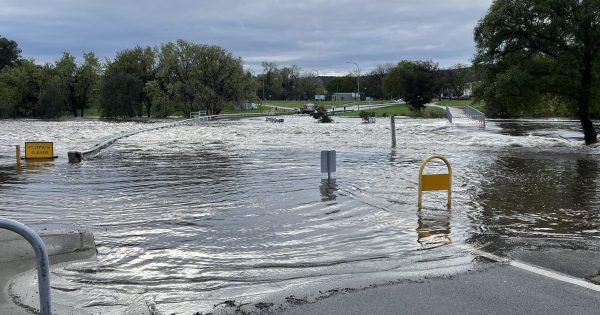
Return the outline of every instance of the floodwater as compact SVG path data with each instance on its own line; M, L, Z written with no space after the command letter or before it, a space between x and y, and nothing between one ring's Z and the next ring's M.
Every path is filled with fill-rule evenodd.
M0 121L0 216L25 222L70 222L93 231L99 249L97 262L72 264L55 272L57 280L54 301L90 312L120 313L133 303L150 300L160 312L189 314L208 311L224 300L258 301L278 291L308 285L329 289L366 286L401 279L470 271L474 257L461 244L508 256L515 249L540 250L550 248L599 249L600 230L599 157L598 146L586 147L581 142L564 139L578 131L577 122L489 122L485 130L472 126L453 126L441 119L396 119L398 148L390 149L389 119L380 119L374 124L361 124L359 119L335 118L335 124L318 124L310 117L290 116L281 124L265 122L263 118L212 122L143 133L119 141L93 158L75 166L65 162L68 149L85 149L110 135L147 126L143 124L90 121L45 122L35 121ZM422 160L434 152L449 158L453 168L453 210L445 210L446 192L424 192L424 210L417 211L418 170ZM58 161L26 164L21 175L16 174L13 145L26 140L55 140ZM337 171L329 182L320 171L320 150L337 150ZM444 172L444 165L432 162L427 172Z

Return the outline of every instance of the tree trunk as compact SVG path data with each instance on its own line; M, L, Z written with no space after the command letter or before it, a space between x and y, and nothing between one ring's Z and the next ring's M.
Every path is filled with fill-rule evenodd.
M586 111L586 113L580 113L579 118L583 129L584 135L584 137L586 145L589 145L594 143L597 142L597 132L596 132L592 122L589 117L589 115Z
M150 100L146 99L145 100L144 102L147 113L147 117L150 118L151 116L151 108L152 104Z
M590 55L585 53L583 60L583 66L581 70L581 91L578 102L578 116L582 125L586 145L589 145L597 141L597 133L589 116L589 105L591 97L592 79L592 64Z

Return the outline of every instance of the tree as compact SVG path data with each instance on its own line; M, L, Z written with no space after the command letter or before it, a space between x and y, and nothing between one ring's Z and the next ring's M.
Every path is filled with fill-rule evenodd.
M365 76L364 80L361 78L361 87L364 86L368 94L376 99L385 99L385 94L383 88L383 81L388 72L395 67L390 63L383 64L377 65L377 67Z
M0 115L4 117L33 117L37 116L39 97L44 85L44 74L41 68L29 60L22 60L17 66L6 68L0 72Z
M298 77L296 88L301 99L314 99L315 94L323 94L324 89L322 81L311 73L303 76Z
M323 105L320 105L316 107L315 111L312 115L313 118L317 119L318 122L323 123L332 123L333 119L329 116L326 109Z
M63 87L60 81L57 77L51 77L45 85L43 89L40 94L39 103L38 116L45 118L55 118L60 117L65 109L65 96L64 92Z
M211 114L218 114L223 108L226 101L232 101L240 99L241 95L240 91L248 84L244 81L250 79L243 71L241 59L234 57L222 47L196 44L179 39L176 43L168 43L161 46L159 54L159 64L156 76L162 93L177 104L183 105L181 109L186 114L199 109L205 109Z
M263 99L282 99L283 91L283 85L281 75L276 63L272 62L268 62L264 61L266 62L262 62L263 69L264 91L264 95L261 95Z
M120 72L129 74L137 78L137 81L141 82L143 87L155 79L156 73L156 55L154 50L150 47L144 47L137 46L132 49L127 49L117 52L115 59L112 63L109 63L105 72L106 77L113 76ZM136 116L143 116L142 110L146 109L146 115L150 118L153 102L152 97L148 90L142 88L134 105Z
M100 104L102 109L102 114L104 117L119 118L132 117L136 115L140 101L140 94L144 87L143 83L136 75L120 71L109 73L105 78L104 83L101 89L101 100Z
M85 109L90 106L96 96L97 88L99 83L100 73L100 64L97 58L93 52L84 53L84 62L81 64L77 64L74 56L69 53L65 52L60 60L56 62L55 70L60 78L63 86L66 92L66 98L67 106L75 118L79 113L83 118Z
M399 96L402 98L415 109L422 109L426 103L428 103L437 95L438 85L437 79L438 65L430 61L409 61L405 60L400 62L397 66L390 71L385 78L383 85L386 95Z
M462 97L469 82L473 82L474 79L472 74L472 70L470 66L463 64L457 64L448 69L439 70L439 86L441 90L440 94L444 94L454 98Z
M485 77L476 95L486 101L485 105L509 112L518 109L533 107L549 97L557 98L566 104L578 117L581 123L586 144L597 142L597 134L590 118L591 112L599 110L597 105L600 95L599 74L598 67L600 63L600 0L495 0L488 12L475 28L475 39L477 48L475 63Z
M352 92L356 90L356 78L349 75L341 77L336 77L330 80L327 84L327 90L330 94L339 93L348 93Z
M297 65L293 65L289 67L284 67L279 70L279 74L281 81L283 93L281 98L285 100L295 100L299 99L299 95L298 82L300 75L300 69Z
M15 66L17 62L20 58L21 49L19 49L16 42L0 36L0 71L6 67Z

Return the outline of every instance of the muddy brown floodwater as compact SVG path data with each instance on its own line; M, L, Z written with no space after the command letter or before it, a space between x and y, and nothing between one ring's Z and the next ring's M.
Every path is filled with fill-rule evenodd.
M473 256L456 244L468 245L506 256L515 250L574 249L598 250L600 236L599 151L597 146L588 147L560 136L577 132L577 122L489 122L486 129L453 126L441 119L397 119L397 149L390 149L389 120L381 119L374 124L361 124L358 119L336 118L335 124L318 124L308 117L292 116L282 124L265 123L264 118L212 122L143 133L117 142L94 158L75 166L66 163L66 150L84 149L112 134L145 127L141 124L92 121L47 122L30 120L0 121L0 216L30 222L74 223L93 231L99 250L97 262L71 264L54 272L58 280L53 301L90 312L117 313L136 301L151 301L159 311L185 313L208 311L225 300L255 300L281 290L310 283L333 289L350 280L358 288L391 280L463 272L472 268ZM443 154L453 164L453 210L445 211L446 193L424 193L424 211L416 212L419 162L432 153ZM21 175L15 174L13 145L28 140L54 140L60 158L53 162L27 163ZM320 172L320 150L337 150L337 171L330 182ZM442 170L442 165L431 165L429 172Z

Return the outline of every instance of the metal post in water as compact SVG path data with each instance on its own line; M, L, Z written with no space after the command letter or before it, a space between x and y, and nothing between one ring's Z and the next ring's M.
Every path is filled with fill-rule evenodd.
M21 145L16 145L16 154L17 168L17 172L20 173L21 171L21 158L20 153L21 155L20 146Z
M40 314L45 315L51 315L50 277L49 272L49 263L47 249L40 236L27 226L17 221L6 219L0 219L0 229L6 229L14 232L20 235L28 241L32 246L36 256L36 263L38 279L40 306Z
M392 142L392 148L395 148L396 146L396 135L395 122L395 118L393 115L391 116L390 117L391 130Z
M81 152L75 151L69 151L68 154L68 159L69 163L76 164L81 162L83 158L83 156Z

